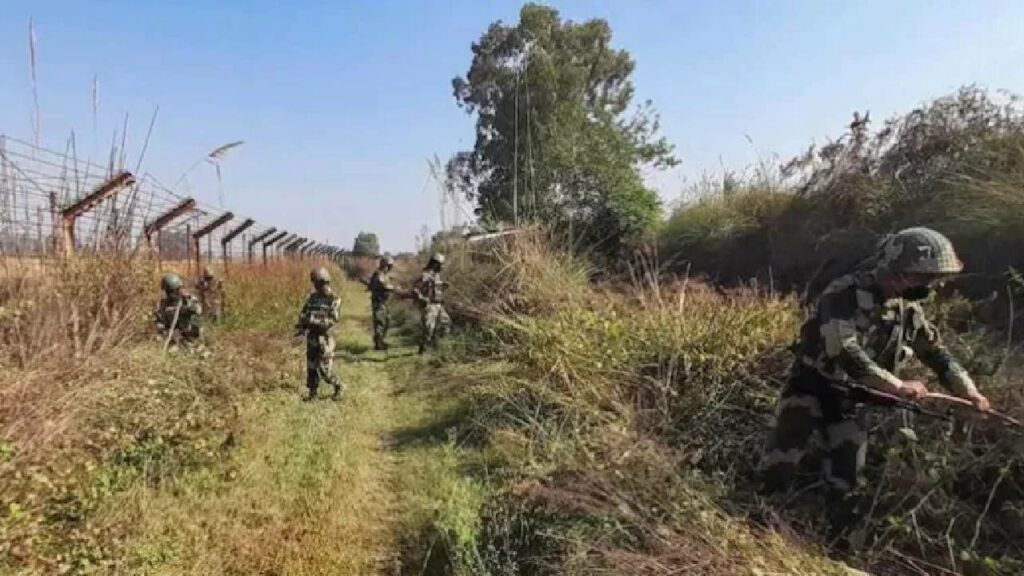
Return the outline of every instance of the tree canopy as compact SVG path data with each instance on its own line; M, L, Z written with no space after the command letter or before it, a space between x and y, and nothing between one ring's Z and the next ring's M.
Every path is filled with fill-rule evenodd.
M556 9L529 3L522 8L519 21L514 27L495 21L472 47L473 59L467 75L453 79L454 96L461 107L477 118L475 148L455 155L447 166L448 183L476 202L478 216L485 222L533 221L571 228L577 238L606 253L648 230L659 220L661 207L657 194L643 183L641 167L663 168L677 163L670 144L658 134L658 119L649 101L634 107L634 89L631 78L635 64L627 51L611 47L612 33L607 21L596 19L578 23L562 19Z
M380 253L378 236L374 233L360 231L355 239L353 249L353 254L360 256L372 256Z

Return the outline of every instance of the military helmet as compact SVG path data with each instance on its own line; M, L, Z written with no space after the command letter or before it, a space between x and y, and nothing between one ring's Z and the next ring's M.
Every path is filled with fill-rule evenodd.
M162 290L169 292L178 290L182 287L183 283L180 277L174 273L166 273L161 280L161 286Z
M393 257L389 255L381 256L380 263L390 267L394 265L395 261Z
M215 275L213 271L210 267L206 266L208 267L204 267L203 273L203 277L207 279L212 279L216 276Z
M445 263L445 258L444 254L440 253L434 253L430 259L431 262L435 262L442 265Z
M936 275L955 274L962 271L963 265L956 253L950 240L941 233L926 227L911 227L903 230L884 239L880 244L880 252L878 260L878 268L897 274L932 274Z
M328 283L331 281L329 272L326 268L322 267L317 268L312 270L310 274L310 278L311 282L316 283Z

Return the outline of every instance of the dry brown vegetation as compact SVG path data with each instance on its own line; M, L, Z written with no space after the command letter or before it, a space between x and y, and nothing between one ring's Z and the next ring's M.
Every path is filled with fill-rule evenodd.
M587 263L558 250L542 238L522 239L452 255L453 308L470 332L452 351L458 359L492 358L507 366L502 374L470 379L471 436L482 437L493 459L488 477L501 479L481 509L482 527L475 543L480 559L467 573L516 574L727 574L752 573L823 574L840 569L822 556L822 489L813 487L791 501L762 499L756 492L756 467L801 315L796 299L752 290L719 291L691 281L661 283L650 273L631 286L594 287ZM1019 438L1002 429L964 427L913 419L896 412L874 411L868 471L871 504L852 562L886 574L1014 574L1022 565L1020 508L1024 505L1024 453ZM989 335L965 321L971 305L954 298L935 310L959 355L970 365L999 406L1020 417L1024 400L1007 375L985 375L1004 350L991 353ZM911 425L918 434L900 432Z
M115 256L76 259L57 265L43 277L5 276L0 327L5 355L0 380L0 495L0 567L35 573L112 571L137 520L128 508L111 515L106 509L117 495L141 485L157 486L216 461L237 427L237 400L243 393L273 389L290 381L294 371L283 358L290 349L267 339L259 328L269 324L286 336L307 285L307 262L276 262L271 270L234 266L230 277L228 299L235 305L227 322L233 329L215 328L208 338L231 361L213 362L196 355L165 353L151 334L150 310L158 296L158 272L148 262Z

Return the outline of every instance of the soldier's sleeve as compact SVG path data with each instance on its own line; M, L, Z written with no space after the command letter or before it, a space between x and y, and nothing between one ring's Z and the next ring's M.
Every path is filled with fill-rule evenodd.
M821 335L826 355L835 361L850 378L863 385L889 391L902 385L902 381L890 372L877 364L868 354L861 344L861 338L855 322L857 307L855 288L823 296L819 305L819 312L821 320Z
M163 309L159 303L153 313L154 321L158 330L166 330L167 326L167 320L164 316Z
M426 286L425 286L428 281L428 278L426 272L412 285L412 291L417 300L425 301L428 299L424 293Z
M340 308L341 300L339 296L335 296L332 301L330 311L327 320L327 328L333 327L340 319Z
M300 311L299 318L297 322L297 326L304 327L308 325L309 321L309 311L311 300L312 299L308 297L304 303L302 308Z
M966 370L954 357L943 344L938 330L927 318L920 306L914 305L911 311L911 321L915 330L915 337L911 345L915 353L922 363L935 372L944 386L956 395L963 397L977 392L976 386Z
M197 318L202 314L202 305L200 301L193 296L189 296L186 301L187 303L187 311L192 315Z

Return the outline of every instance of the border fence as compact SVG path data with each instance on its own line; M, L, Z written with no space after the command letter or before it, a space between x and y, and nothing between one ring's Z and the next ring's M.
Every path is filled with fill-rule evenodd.
M300 234L199 202L193 198L177 194L149 174L138 175L139 166L129 171L124 157L113 154L106 165L78 158L72 140L64 152L56 152L0 133L0 257L5 262L71 258L78 254L129 253L151 255L159 264L166 261L188 262L189 272L201 270L205 262L220 262L227 273L231 262L263 263L280 258L318 257L338 259L345 253L341 248L312 240Z

